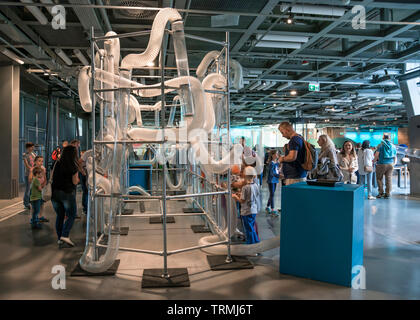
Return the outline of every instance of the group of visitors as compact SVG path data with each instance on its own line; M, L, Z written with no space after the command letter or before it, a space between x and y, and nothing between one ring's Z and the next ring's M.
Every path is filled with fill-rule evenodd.
M384 134L381 144L375 149L371 148L370 143L367 139L357 149L352 141L345 141L340 151L338 150L328 135L320 135L317 141L320 147L316 168L311 171L303 168L306 150L304 138L297 133L289 122L282 122L278 128L281 134L290 141L284 147L283 156L276 150L269 150L265 155L265 175L267 180L269 195L265 211L273 217L278 217L280 210L275 210L275 194L278 184L288 185L304 181L309 177L332 179L349 184L355 184L359 182L367 185L367 196L370 201L379 198L389 199L392 189L392 174L396 159L396 147L391 143L389 134ZM247 174L243 174L242 187L240 191L237 190L238 184L236 179L232 184L235 192L234 199L239 202L240 213L246 237L246 243L250 244L259 242L257 226L255 219L259 209L259 199L261 184L256 177L255 169L243 163L243 167ZM376 198L373 194L372 182L375 170L379 193ZM241 144L245 147L245 138L241 137ZM385 175L385 191L383 180Z
M47 181L46 169L43 165L44 160L43 157L34 153L34 144L30 142L26 143L26 151L23 156L25 168L25 192L23 201L24 205L28 210L32 209L32 217L30 223L33 229L41 229L41 223L50 221L42 215L42 209L45 202L43 198L43 189L46 188L47 183L51 183L51 199L52 205L56 214L56 222L55 226L59 245L66 244L70 246L75 246L69 236L75 219L77 218L76 187L80 183L83 191L82 200L82 204L84 215L87 211L88 193L86 182L86 169L85 167L86 157L80 155L80 141L76 139L68 143L68 141L63 141L62 146L55 149L52 154L52 159L53 163L51 167L50 181Z

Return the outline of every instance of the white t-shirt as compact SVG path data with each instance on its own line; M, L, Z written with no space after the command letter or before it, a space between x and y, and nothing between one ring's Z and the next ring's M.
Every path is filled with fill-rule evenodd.
M372 150L368 148L364 150L360 149L357 154L358 156L359 174L364 175L368 174L368 173L364 171L364 167L367 166L373 166L374 154Z

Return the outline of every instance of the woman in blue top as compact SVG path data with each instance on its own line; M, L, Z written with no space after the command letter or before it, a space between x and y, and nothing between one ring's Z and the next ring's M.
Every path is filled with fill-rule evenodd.
M269 189L269 196L268 201L266 206L266 210L267 214L271 214L278 217L278 213L274 210L274 197L276 189L277 183L279 183L280 173L280 165L278 161L278 154L276 150L272 150L270 153L269 158L269 163L267 173L268 171L267 177L267 181ZM271 211L270 209L271 206Z

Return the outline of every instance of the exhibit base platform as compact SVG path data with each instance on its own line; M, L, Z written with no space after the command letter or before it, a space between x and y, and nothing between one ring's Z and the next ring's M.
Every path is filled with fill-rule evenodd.
M132 209L123 209L121 213L121 215L132 215L134 212L134 210Z
M210 227L209 229L206 225L191 225L191 228L194 233L211 233Z
M88 272L82 269L79 262L77 264L72 271L70 275L70 276L74 277L75 276L114 276L116 273L120 263L120 260L115 260L115 261L111 267L107 270L100 273L94 273Z
M254 267L253 265L246 257L242 256L231 256L232 260L230 263L226 262L227 255L208 255L207 260L210 266L211 270L216 271L225 270L248 269L253 269Z
M143 273L142 282L142 288L150 288L173 287L189 287L190 285L189 277L187 268L168 268L167 271L169 275L167 278L163 276L164 269L144 269Z
M149 219L149 223L152 224L162 224L163 222L163 218L161 217L150 217ZM173 217L166 217L166 223L175 223L175 218Z
M202 209L198 208L183 208L183 212L186 213L204 213Z

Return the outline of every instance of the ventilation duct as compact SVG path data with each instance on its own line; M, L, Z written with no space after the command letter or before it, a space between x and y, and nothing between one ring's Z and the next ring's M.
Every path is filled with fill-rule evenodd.
M34 6L26 6L26 10L27 8L31 13L42 25L46 25L48 23L48 19L47 18L41 11L38 7ZM34 2L31 0L19 0L23 3L30 4Z
M309 39L309 37L298 36L278 35L267 35L257 34L256 38L257 40L268 41L276 41L295 42L299 42L304 43L308 41Z
M315 5L294 5L290 8L290 4L282 4L280 7L281 12L284 12L290 10L291 13L300 14L311 14L315 15L334 16L343 16L346 11L346 9L345 8L329 6Z
M254 42L256 48L257 47L261 47L276 48L280 48L297 49L301 48L301 43L294 42L274 41L261 41L257 42Z
M158 12L157 10L152 10L126 9L114 9L113 12L115 18L124 19L138 19L153 20ZM154 8L159 7L159 1L152 1L130 0L104 0L103 2L107 5L121 6L130 7L147 7Z

